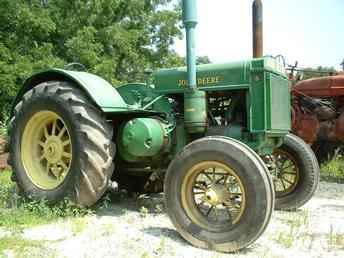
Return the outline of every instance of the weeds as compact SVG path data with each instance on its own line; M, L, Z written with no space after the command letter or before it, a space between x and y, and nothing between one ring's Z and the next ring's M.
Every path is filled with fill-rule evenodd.
M33 250L31 249L44 249L45 244L44 241L38 240L30 240L24 239L19 236L10 236L6 237L0 238L0 255L4 255L5 251L9 251L10 250L14 257L29 257L28 251L29 252Z
M87 221L83 218L77 218L71 221L71 230L74 236L79 234L85 230L87 226Z
M139 211L140 211L140 216L143 218L147 217L147 216L149 212L149 211L146 207L142 206Z
M321 177L323 180L330 181L340 182L344 183L344 158L342 154L338 152L337 151L333 158L329 161L322 164L321 169Z
M344 250L344 234L339 233L334 231L333 225L330 226L330 231L328 237L328 244L330 248L339 249L340 249Z
M279 232L277 235L276 242L277 242L287 248L291 248L295 243L296 241L301 240L304 242L306 239L304 238L308 235L304 233L309 227L309 215L308 211L303 211L299 214L295 214L291 216L287 223L288 223L288 228L284 230Z
M74 217L81 217L93 213L93 211L89 209L81 208L72 203L70 200L66 199L56 204L50 205L45 199L37 200L29 200L22 197L17 194L16 187L14 183L10 179L11 171L5 171L0 174L0 227L4 227L11 230L18 230L33 226L52 222L61 218Z
M1 121L0 122L0 136L5 137L7 137L8 133L8 127L9 115L5 112L2 113L3 120Z

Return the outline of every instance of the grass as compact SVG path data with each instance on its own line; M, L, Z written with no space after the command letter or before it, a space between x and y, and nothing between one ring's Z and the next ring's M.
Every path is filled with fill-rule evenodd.
M53 206L48 204L46 200L35 201L26 199L20 196L16 192L16 185L10 179L11 171L5 171L0 173L0 229L8 233L0 237L0 258L7 255L8 251L13 257L55 257L47 247L46 241L25 239L21 235L23 230L35 226L49 223L63 219L69 218L71 232L75 235L80 234L87 226L87 222L84 216L95 212L92 210L78 207L68 200L64 200L58 203Z
M309 231L309 214L307 210L303 210L302 212L295 214L291 214L287 222L287 228L283 229L283 230L278 232L275 241L280 244L286 248L290 248L294 246L298 241L302 240L302 243L306 241L309 235L304 233L308 231Z
M2 227L11 230L20 230L38 225L47 224L62 218L76 218L84 216L94 212L91 210L82 208L75 206L70 200L64 200L53 206L49 205L46 200L28 200L20 196L16 192L16 186L10 179L11 171L5 171L0 173L0 227Z
M333 158L329 161L322 164L321 167L321 179L327 181L342 183L344 183L344 157L341 153L336 153Z
M31 254L36 251L37 253L50 253L49 249L46 246L47 243L45 241L37 240L30 240L21 238L18 234L14 236L8 236L0 238L0 253L0 257L2 257L1 255L5 255L7 251L8 252L12 254L11 257L39 257L39 256ZM46 255L47 254L45 254L40 257L46 257L47 257ZM47 256L50 257L52 257L52 256Z
M71 230L74 236L78 235L84 231L87 227L88 225L88 221L84 218L76 218L71 221Z
M344 235L343 233L339 233L334 230L333 225L331 225L330 230L328 237L328 244L330 248L335 249L339 249L344 250Z

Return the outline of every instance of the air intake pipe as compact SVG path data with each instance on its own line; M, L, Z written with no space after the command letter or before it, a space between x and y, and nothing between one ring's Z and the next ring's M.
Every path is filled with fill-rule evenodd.
M197 24L197 7L196 0L183 0L183 23L186 31L187 65L187 83L188 88L184 92L184 121L187 132L191 134L195 134L204 133L206 129L207 123L207 114L206 93L197 89L196 60L196 46L195 31Z

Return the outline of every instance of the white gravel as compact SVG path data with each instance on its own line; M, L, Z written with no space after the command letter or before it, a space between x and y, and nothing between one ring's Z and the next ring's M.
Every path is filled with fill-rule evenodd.
M320 187L313 199L301 209L296 212L275 212L267 230L258 241L242 252L235 254L226 254L213 252L192 247L179 236L166 214L160 211L162 200L161 196L154 196L153 200L142 200L138 203L131 199L125 199L116 202L96 215L92 215L81 219L62 221L49 225L36 227L23 232L23 237L29 239L47 241L48 253L56 257L69 257L73 258L84 257L125 257L131 258L168 257L203 258L236 257L274 257L278 258L301 257L344 257L344 185L329 183L321 183ZM150 212L138 211L143 203ZM46 249L37 256L41 255L47 253ZM29 257L36 257L32 252Z

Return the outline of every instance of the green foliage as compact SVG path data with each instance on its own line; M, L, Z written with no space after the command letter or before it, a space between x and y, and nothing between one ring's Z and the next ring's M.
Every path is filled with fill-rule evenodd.
M15 184L10 179L11 171L0 172L0 227L4 227L12 230L15 229L21 229L33 226L52 222L61 218L73 217L81 217L93 213L93 210L78 207L70 201L66 199L54 205L50 205L46 200L29 200L22 197L17 194Z
M3 120L1 121L0 119L0 135L1 137L5 137L6 138L8 134L8 123L9 119L7 111L6 113L5 111L2 115Z
M324 180L328 181L343 182L344 184L344 158L342 154L338 151L331 160L321 165L321 178Z
M154 69L162 67L177 66L183 64L183 59L178 56L171 48L175 38L182 36L180 22L181 11L179 6L173 6L173 0L74 0L45 1L39 0L0 0L0 114L8 110L11 102L25 79L35 72L52 67L64 67L67 63L76 62L84 64L88 70L101 76L113 84L117 84L141 79L144 69L149 68ZM0 121L4 119L0 116Z
M206 64L210 64L212 63L209 57L207 56L198 56L196 61L197 65Z
M312 78L322 77L336 74L336 70L332 67L324 67L320 66L316 68L305 68L303 72L303 80L309 79Z

